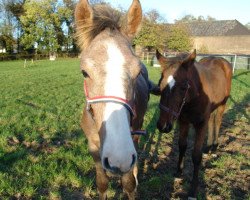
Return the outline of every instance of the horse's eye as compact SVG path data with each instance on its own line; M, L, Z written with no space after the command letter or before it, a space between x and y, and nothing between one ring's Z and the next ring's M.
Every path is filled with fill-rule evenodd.
M82 70L82 73L85 78L89 77L88 73L84 70Z

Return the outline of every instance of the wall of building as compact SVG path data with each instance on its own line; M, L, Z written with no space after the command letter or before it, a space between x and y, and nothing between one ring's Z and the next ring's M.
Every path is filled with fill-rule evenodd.
M244 36L215 36L197 37L193 37L194 47L195 49L202 51L204 51L200 53L220 53L227 54L225 53L236 54L250 54L250 35L245 35L247 36L242 35Z

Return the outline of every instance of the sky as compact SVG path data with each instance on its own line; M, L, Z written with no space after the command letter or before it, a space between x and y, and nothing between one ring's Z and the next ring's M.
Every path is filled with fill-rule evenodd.
M250 22L250 0L170 0L140 0L142 7L144 12L154 9L158 10L161 15L166 19L168 23L174 23L174 19L179 19L186 15L191 14L197 17L201 15L205 17L209 15L210 16L218 20L232 20L236 19L244 25ZM112 5L116 7L122 6L121 7L127 10L132 2L132 0L105 0Z

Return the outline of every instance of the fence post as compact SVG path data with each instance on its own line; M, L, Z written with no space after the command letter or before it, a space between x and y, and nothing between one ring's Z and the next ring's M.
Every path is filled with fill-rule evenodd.
M147 65L149 62L149 53L147 51Z
M26 67L27 62L25 58L24 64L24 68L26 68Z
M233 63L234 57L232 56L230 56L230 61L232 65Z
M248 59L247 66L248 71L250 68L250 57L248 57L247 61Z
M234 58L233 69L233 73L234 73L236 65L236 63L237 55L235 54Z

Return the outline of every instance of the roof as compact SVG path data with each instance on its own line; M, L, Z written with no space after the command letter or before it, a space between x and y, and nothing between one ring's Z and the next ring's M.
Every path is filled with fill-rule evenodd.
M185 24L189 30L191 35L194 36L224 36L243 35L250 35L250 30L239 22L240 21L234 20L222 20L218 21L203 21L201 22L197 21L185 23Z

